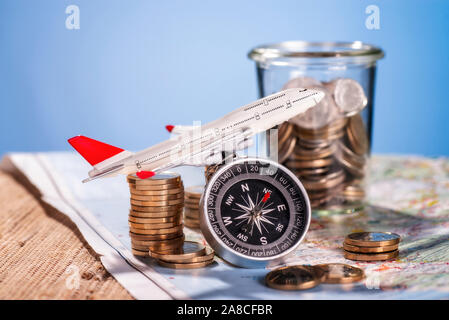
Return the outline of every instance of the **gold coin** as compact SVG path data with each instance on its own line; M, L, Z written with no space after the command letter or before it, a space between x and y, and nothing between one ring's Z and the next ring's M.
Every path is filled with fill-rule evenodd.
M347 158L346 158L339 153L336 153L335 156L339 163L348 171L355 176L360 178L364 177L365 173L365 169L364 166L360 166L356 164Z
M359 155L363 155L367 153L369 148L369 142L367 134L363 120L360 114L353 115L355 116L350 117L348 122L347 129L347 136L350 143L354 152Z
M178 216L167 217L153 218L147 218L137 217L129 215L128 217L128 221L130 222L137 223L145 223L152 224L167 223L172 222L176 223L181 221L182 220L180 215Z
M296 175L298 175L302 177L307 177L311 176L322 175L327 173L330 171L330 167L323 167L321 168L315 168L296 170L294 171Z
M298 151L294 153L294 155L293 159L298 160L303 160L310 161L312 160L326 158L332 155L335 150L335 149L332 144L323 148L309 149L301 148L300 147Z
M130 227L130 231L136 234L145 235L151 235L170 234L177 233L181 231L182 231L183 224L178 226L169 228L159 229L141 229Z
M131 238L131 243L142 246L146 246L151 247L156 249L161 248L161 249L165 248L178 246L184 242L185 236L183 235L181 236L167 240L139 240Z
M398 234L387 232L358 232L347 235L345 239L345 243L361 247L377 247L394 245L400 243L400 237Z
M206 247L203 245L197 242L189 241L184 241L183 248L183 253L178 255L166 255L157 251L151 251L150 254L151 257L159 259L163 259L165 261L172 262L176 260L177 261L181 259L187 259L200 256L204 256L206 253Z
M365 196L365 192L363 188L359 185L348 185L343 189L342 193L344 196L355 197L363 197Z
M304 186L307 190L318 190L334 188L336 186L340 184L344 181L345 177L343 170L338 170L340 171L336 171L324 176L320 179L316 181L313 181L304 179L301 181Z
M185 216L184 218L184 222L185 221L192 223L199 223L199 217L192 217L194 218L187 216Z
M213 263L213 259L204 262L186 263L171 263L167 262L157 259L157 263L162 266L165 267L176 269L187 269L202 268L207 266Z
M154 186L157 185L162 185L179 183L181 181L181 177L178 173L170 172L163 172L165 173L157 174L152 177L147 179L143 179L139 178L136 174L128 174L127 179L128 183L133 184Z
M175 215L172 213L178 213L178 212L183 210L183 206L181 203L180 205L164 206L152 207L154 206L143 206L135 205L131 204L131 208L134 212L155 213L167 213L166 216Z
M199 212L199 206L197 206L185 205L185 207L184 211L186 211L190 213L197 212Z
M398 244L388 246L376 247L364 247L356 246L344 243L343 246L344 250L355 253L379 253L390 252L398 249Z
M294 161L290 160L285 164L290 168L298 169L309 168L317 168L326 167L332 164L333 160L332 158L326 158L322 159L318 159L309 161Z
M313 149L324 148L328 147L333 144L333 141L329 140L323 140L318 141L312 140L298 139L297 141L299 146L304 148Z
M293 135L294 131L294 125L288 122L285 122L279 126L278 135L278 145L281 145L285 143L287 139Z
M186 197L184 202L185 204L194 205L198 205L200 200L201 199L196 198L196 199L187 198Z
M184 194L180 193L180 194L169 195L163 196L156 196L140 195L136 195L131 193L131 199L135 200L146 201L164 201L175 200L184 198Z
M148 251L149 253L149 248L146 246L132 246L132 250L137 251L140 255L149 257ZM162 251L168 254L176 254L181 253L181 249L180 247L178 248L172 248L164 250ZM146 254L144 255L143 253L145 252Z
M199 211L185 211L184 213L184 217L188 219L192 219L197 220L199 219Z
M161 218L169 218L176 219L182 216L182 209L179 209L174 211L156 212L146 212L136 211L130 210L130 216L132 216L136 218L148 219Z
M131 204L139 206L159 207L162 206L170 206L174 205L183 204L184 202L184 198L180 199L161 201L149 201L133 200L131 197Z
M182 230L180 232L168 234L163 234L151 235L145 234L147 235L138 234L131 232L129 233L131 238L131 239L141 241L147 241L166 240L171 240L183 235L183 234Z
M268 273L265 277L265 281L266 285L270 287L275 289L286 290L303 290L312 288L316 286L321 283L321 279L317 274L317 268L313 268L312 266L297 265L293 266L282 267L274 270Z
M202 185L197 185L199 186L194 186L186 187L185 189L185 193L187 197L193 198L197 198L199 199L203 193L205 187Z
M133 188L130 188L130 193L134 195L149 196L163 196L172 195L183 194L184 190L183 188L178 188L162 190L146 190L148 191L142 190L137 190Z
M131 247L132 254L137 256L148 257L149 257L148 252L147 250L139 250L132 248Z
M159 224L149 223L138 223L128 222L128 223L131 228L140 229L165 229L174 227L178 226L182 224L179 220L178 222L158 223Z
M342 154L344 158L349 159L347 160L355 165L355 166L360 167L364 167L366 163L367 155L358 155L350 149L341 141L340 141L335 145L337 145L336 149L336 153L340 153Z
M183 189L183 183L181 182L179 183L172 184L158 185L139 185L129 184L129 186L130 190L135 191L156 191L161 192L167 190Z
M189 220L185 220L184 223L185 226L192 229L199 229L200 227L200 226L199 222L194 222Z
M296 145L297 139L296 137L292 137L288 140L287 140L285 144L281 146L280 147L278 154L279 154L279 163L282 163L286 161L292 154Z
M354 253L344 250L344 257L347 259L361 261L379 261L392 259L397 257L399 252L396 250L391 252L381 253L363 253L365 254L358 253Z
M202 255L192 257L188 257L186 258L184 254L171 255L167 255L167 254L163 255L162 254L160 258L157 259L164 261L164 262L177 263L191 263L204 262L208 261L213 260L214 256L215 255L213 250L209 248L206 248L206 252ZM153 257L151 253L152 251L148 254Z
M365 277L364 271L362 269L345 264L339 263L330 263L324 264L315 265L315 267L322 268L326 274L322 283L341 284L357 282L361 280Z

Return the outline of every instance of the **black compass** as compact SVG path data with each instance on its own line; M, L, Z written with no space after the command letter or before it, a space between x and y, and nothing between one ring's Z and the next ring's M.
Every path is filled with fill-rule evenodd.
M202 232L208 242L221 257L234 264L245 267L261 267L273 260L278 259L294 250L301 241L307 231L310 221L310 205L305 189L293 173L283 166L270 160L252 159L248 158L235 161L220 168L210 180L202 197L200 207L202 212L200 222Z

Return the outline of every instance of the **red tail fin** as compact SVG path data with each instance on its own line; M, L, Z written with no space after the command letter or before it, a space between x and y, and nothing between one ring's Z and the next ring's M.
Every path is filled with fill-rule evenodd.
M77 136L72 138L68 139L68 142L89 162L93 166L125 150L84 136Z

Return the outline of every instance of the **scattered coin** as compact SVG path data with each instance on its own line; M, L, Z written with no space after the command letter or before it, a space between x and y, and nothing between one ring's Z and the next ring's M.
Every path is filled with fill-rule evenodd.
M393 251L398 250L398 244L388 246L372 247L364 247L356 246L344 243L343 246L344 250L354 253L384 253Z
M150 248L149 255L153 258L155 258L160 265L165 267L179 269L186 269L199 268L204 267L210 264L214 261L214 251L211 249L206 247L199 243L195 242L186 241L181 249L181 252L177 253L162 252L158 250L151 250Z
M365 247L377 247L395 245L400 242L400 237L397 233L383 232L356 232L358 233L353 233L346 236L345 241L346 244Z
M365 254L358 253L354 253L344 250L344 256L346 259L362 261L380 261L392 259L397 257L399 252L396 250L391 252L381 253L363 253Z
M265 281L266 285L270 287L275 289L286 290L303 290L312 288L316 286L321 283L321 279L317 276L316 271L313 267L309 266L298 265L292 266L282 267L274 270L268 273L265 277Z
M158 234L154 235L146 234L138 234L131 231L130 230L130 235L131 239L146 241L164 240L168 240L176 238L183 235L183 231L179 232L170 234Z
M326 264L320 264L314 266L324 270L325 276L323 282L326 283L337 284L341 284L357 282L361 280L365 277L364 271L362 269L345 264L337 263L330 263Z
M157 260L158 264L164 267L176 269L189 269L202 268L207 266L214 262L214 259L203 262L183 263L172 263L166 262L162 260Z

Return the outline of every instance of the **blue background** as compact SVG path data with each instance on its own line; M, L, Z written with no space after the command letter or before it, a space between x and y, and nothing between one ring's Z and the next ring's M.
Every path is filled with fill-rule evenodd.
M290 40L358 40L378 45L386 51L386 57L379 62L375 107L373 151L377 153L408 153L430 155L449 155L449 119L447 78L449 69L449 1L359 1L172 1L55 1L0 0L0 154L11 151L70 150L65 139L81 133L134 151L168 138L164 124L191 124L193 120L209 121L257 98L257 90L254 63L246 57L248 50L258 44ZM65 8L72 3L80 7L80 30L70 30L65 28ZM372 3L380 7L380 30L365 29L365 8Z

